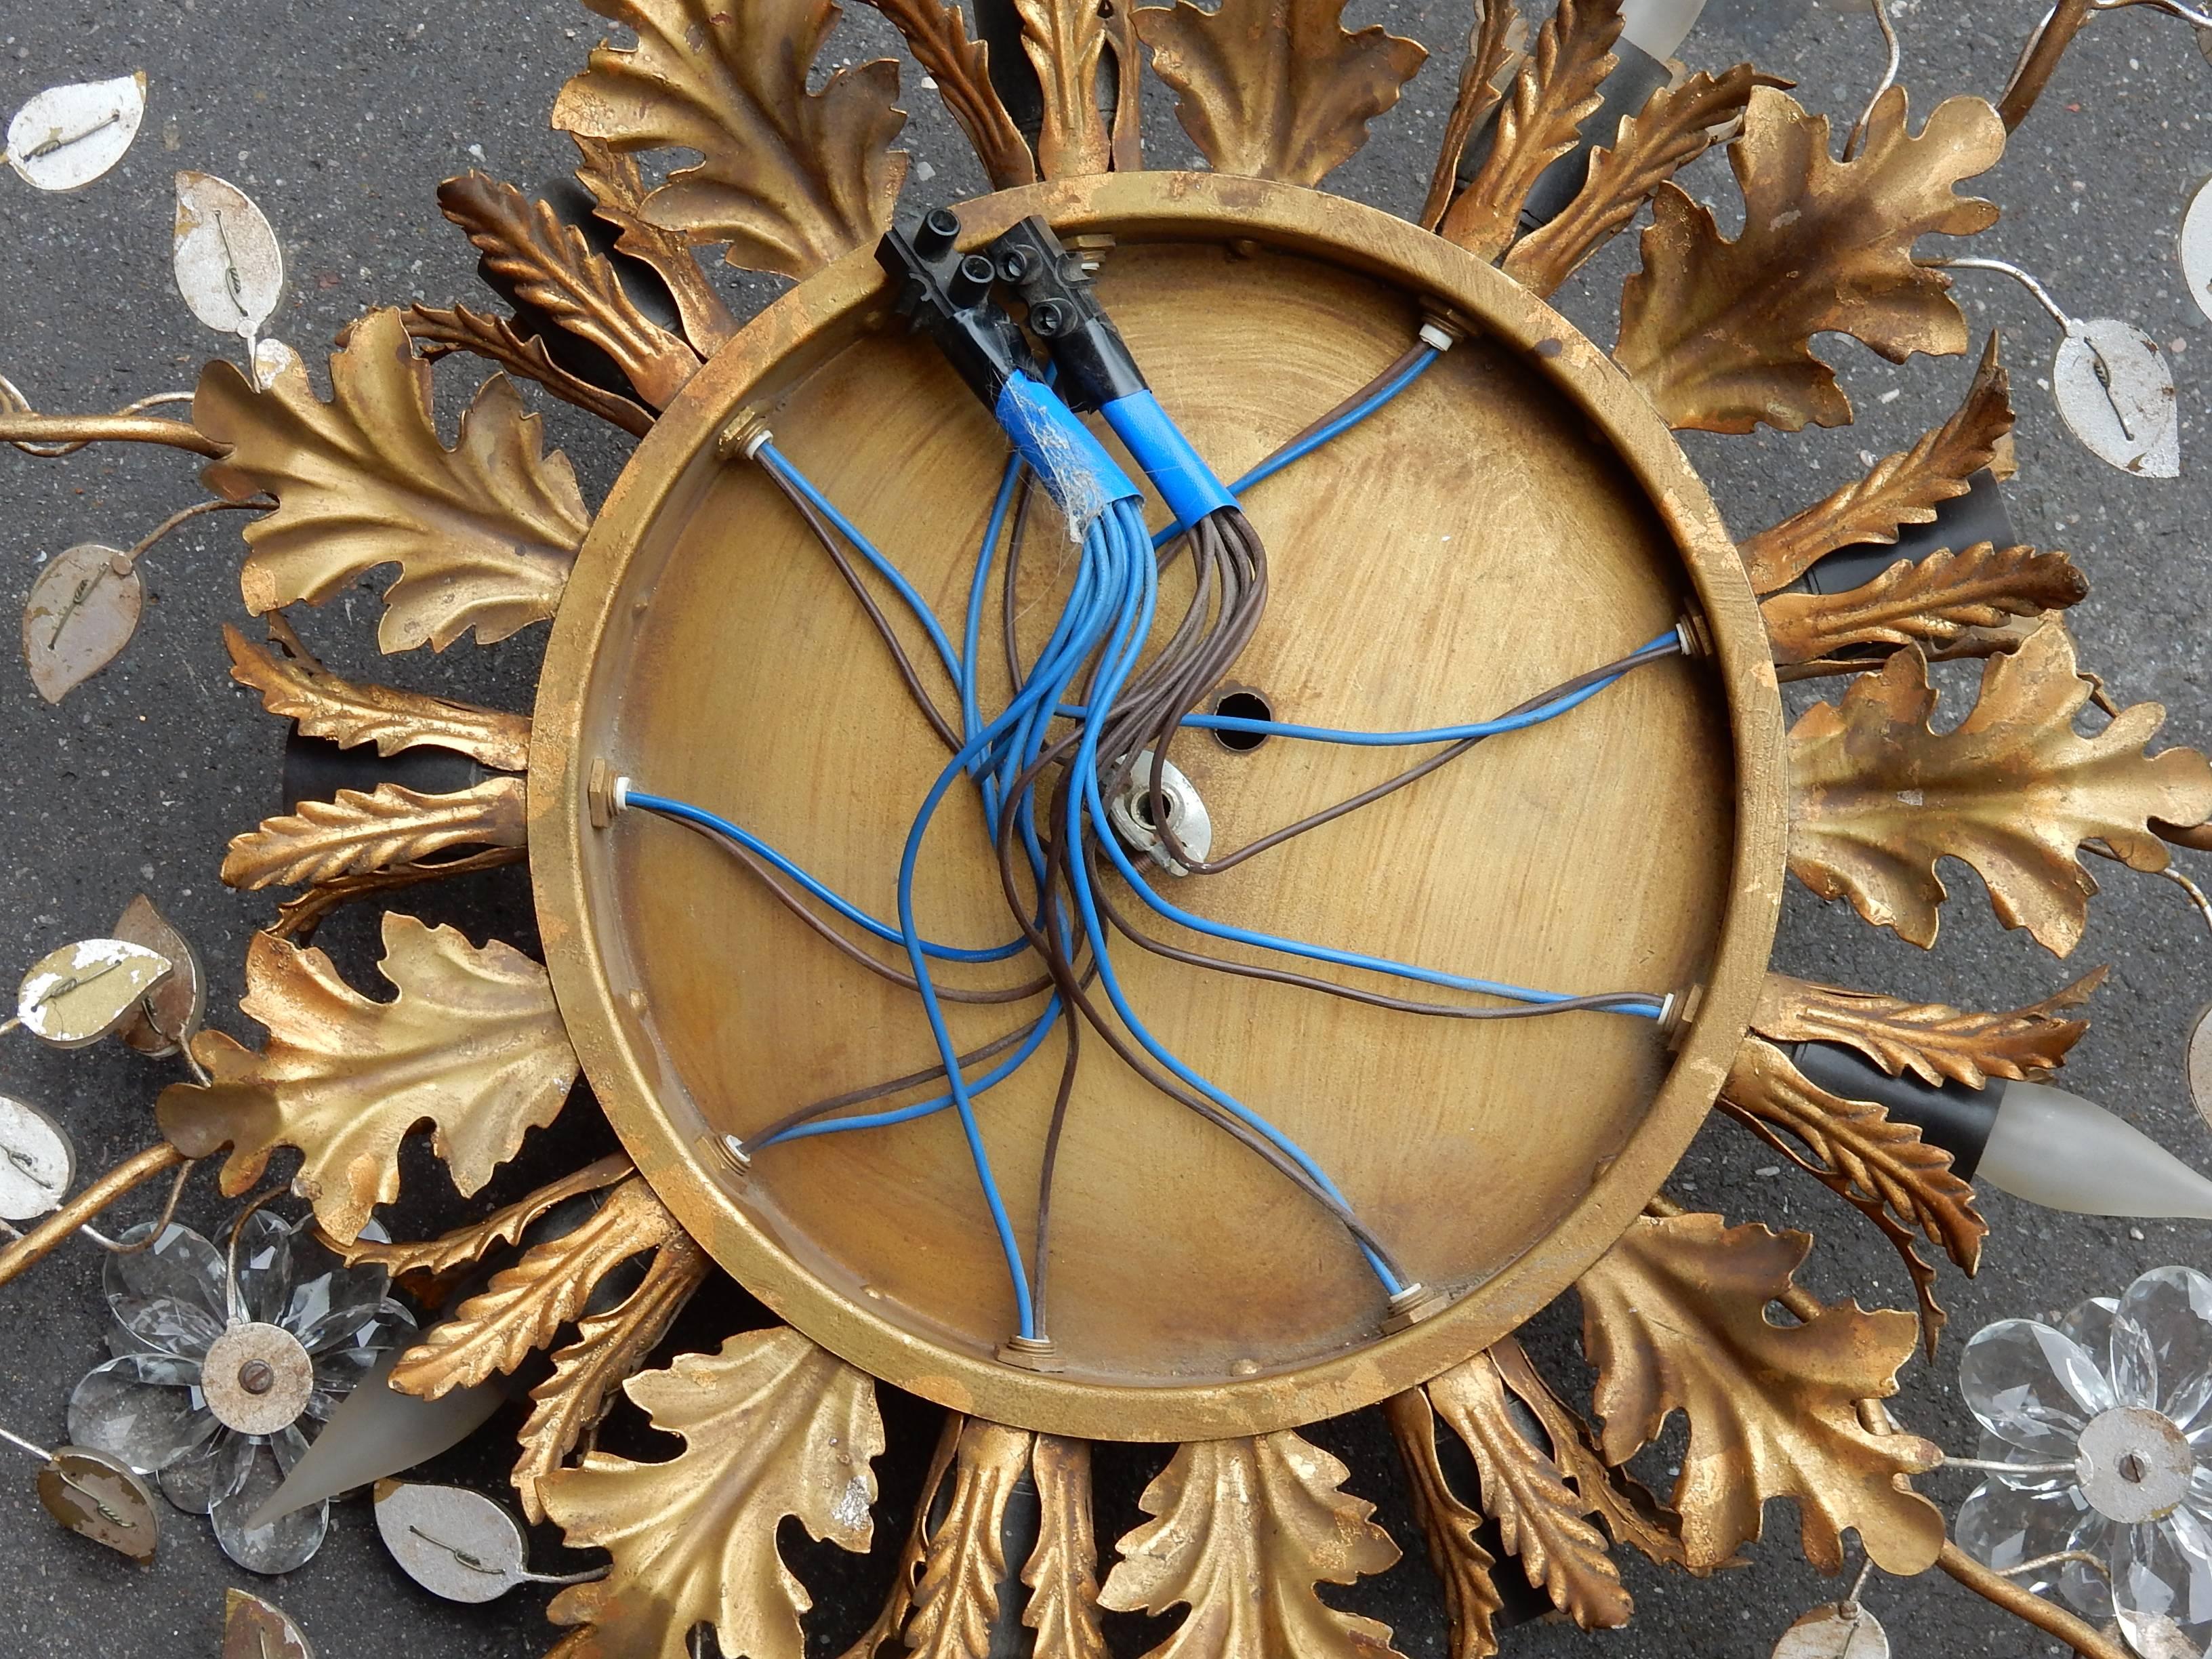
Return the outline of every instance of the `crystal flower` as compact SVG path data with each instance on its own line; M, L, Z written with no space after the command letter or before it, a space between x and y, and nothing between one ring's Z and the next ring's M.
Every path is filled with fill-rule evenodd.
M68 1402L71 1441L114 1455L157 1480L168 1500L189 1512L210 1515L219 1545L232 1560L255 1573L278 1574L302 1565L319 1548L328 1524L328 1500L252 1529L246 1523L307 1451L310 1428L325 1420L385 1351L412 1334L412 1316L386 1296L386 1275L380 1267L345 1267L315 1242L265 1210L253 1211L240 1227L229 1256L190 1228L172 1224L146 1249L108 1256L104 1285L114 1322L107 1340L114 1358L84 1376ZM141 1226L125 1242L146 1237Z
M2212 1636L2212 1278L2189 1267L2167 1267L2143 1273L2118 1297L2086 1301L2056 1328L2027 1319L2001 1322L1980 1330L1966 1346L1961 1365L1962 1395L1985 1430L1979 1456L2021 1467L2021 1474L1995 1473L1962 1505L1954 1532L1960 1547L2001 1572L2041 1562L2018 1579L2042 1593L2055 1585L2064 1600L2094 1621L2117 1618L2128 1641L2148 1659L2197 1658Z

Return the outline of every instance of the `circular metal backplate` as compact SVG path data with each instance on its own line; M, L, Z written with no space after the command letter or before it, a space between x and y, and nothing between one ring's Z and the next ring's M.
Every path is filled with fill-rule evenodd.
M313 1388L313 1361L298 1338L276 1325L256 1322L228 1326L211 1345L203 1364L201 1385L210 1409L221 1423L236 1431L253 1435L272 1435L294 1424L306 1408Z
M1147 173L1072 180L1000 194L961 210L967 244L1042 212L1066 235L1112 235L1099 289L1169 410L1227 477L1396 357L1431 305L1463 319L1471 335L1385 413L1251 492L1246 505L1270 552L1270 610L1235 673L1284 720L1389 729L1491 713L1642 644L1700 606L1718 658L1643 670L1572 717L1496 743L1378 805L1172 896L1223 921L1552 988L1667 992L1705 984L1698 1018L1671 1054L1647 1022L1598 1014L1497 1024L1413 1018L1127 953L1124 984L1166 1044L1301 1141L1447 1307L1387 1335L1382 1293L1344 1235L1277 1176L1090 1046L1059 1157L1051 1270L1052 1374L1003 1361L1012 1295L952 1119L764 1149L741 1171L715 1149L800 1104L929 1065L932 1045L910 996L843 963L710 844L635 811L594 830L586 796L594 763L732 816L879 915L912 813L944 759L847 589L757 468L720 453L722 434L757 410L789 457L883 545L942 617L957 617L1007 449L995 426L929 346L897 323L868 250L830 266L758 316L665 410L605 503L569 580L542 675L529 778L532 875L555 990L589 1079L641 1172L714 1257L780 1316L858 1366L949 1407L1040 1431L1166 1441L1259 1432L1355 1409L1443 1370L1528 1318L1572 1282L1634 1218L1703 1121L1747 1024L1777 921L1784 818L1780 706L1754 599L1709 498L1660 418L1595 346L1499 271L1394 217L1316 193L1223 176ZM1387 754L1273 739L1255 750L1176 745L1224 848L1366 787L1405 763ZM917 882L918 912L934 937L981 943L1009 926L972 802L944 814ZM1058 1054L1051 1050L988 1097L980 1115L1020 1237L1028 1239ZM1014 602L1030 643L1071 569L1063 529L1033 526ZM954 1009L963 1048L1011 1028L1018 1011ZM994 632L986 629L984 702L1006 693Z
M2116 1522L2131 1525L2154 1521L2171 1513L2188 1491L2196 1467L2193 1449L2176 1425L2160 1413L2140 1407L2121 1407L2103 1413L2086 1425L2079 1443L2078 1479L2085 1496L2100 1512Z

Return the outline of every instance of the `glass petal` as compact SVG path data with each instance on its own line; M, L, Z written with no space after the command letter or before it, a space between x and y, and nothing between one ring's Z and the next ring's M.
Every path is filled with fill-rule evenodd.
M2203 1654L2207 1639L2212 1638L2212 1541L2185 1506L2166 1521L2116 1529L2109 1557L2113 1576L2112 1595L2122 1632L2138 1652L2154 1659Z
M337 1407L372 1370L385 1351L382 1347L350 1347L316 1355L313 1363L314 1388L306 1408L308 1416L319 1422L327 1421Z
M242 1317L250 1322L274 1323L283 1318L291 1292L293 1276L293 1227L265 1207L250 1213L240 1228L235 1246L237 1280Z
M2057 1328L2093 1356L2105 1353L2109 1349L2112 1318L2118 1305L2117 1297L2087 1298L2057 1323Z
M310 1353L318 1355L357 1347L380 1349L412 1338L415 1328L413 1317L402 1305L387 1298L335 1306L317 1320L295 1332Z
M198 1364L169 1356L142 1354L112 1358L86 1375L73 1391L67 1408L69 1432L73 1443L113 1455L142 1473L151 1473L201 1445L219 1426L198 1390Z
M2141 1349L2152 1372L2151 1397L2136 1402L2160 1410L2187 1434L2212 1426L2212 1279L2192 1268L2177 1266L2154 1269L2138 1277L2124 1293L2114 1322L2113 1343L2116 1364L2125 1330L2132 1345Z
M218 1321L197 1304L167 1297L143 1297L125 1294L110 1296L110 1307L117 1322L134 1342L125 1352L151 1352L200 1360L223 1328Z
M1953 1536L1969 1554L2002 1572L2027 1561L2076 1549L2105 1554L2112 1524L2088 1505L2077 1486L2046 1481L2022 1486L1999 1476L1977 1488L1958 1511ZM2045 1568L2018 1580L2039 1595L2057 1584L2081 1612L2094 1617L2111 1617L2111 1606L2103 1576L2068 1563L2065 1568Z
M1966 1401L1985 1428L2011 1444L2055 1459L2075 1456L2079 1435L2088 1419L2117 1404L2110 1385L2090 1355L2064 1334L2037 1322L2011 1319L1984 1328L1969 1341L1961 1361L1960 1386Z
M119 1297L168 1298L198 1308L221 1325L228 1321L224 1264L221 1254L204 1238L191 1230L172 1223L151 1247L128 1254L109 1254L104 1269L104 1285L112 1304ZM118 1242L132 1244L146 1237L152 1225L149 1222L125 1232Z
M282 1484L286 1466L297 1461L306 1444L295 1430L288 1430L275 1441L240 1437L250 1459L244 1479L235 1489L215 1504L211 1514L216 1535L227 1557L248 1571L269 1576L290 1571L307 1563L320 1547L328 1527L328 1499L280 1518L264 1528L247 1531L245 1522Z
M243 1481L251 1466L250 1455L241 1455L243 1437L227 1429L219 1431L201 1447L165 1467L160 1473L160 1483L166 1496L180 1509L198 1515L208 1515L214 1504Z

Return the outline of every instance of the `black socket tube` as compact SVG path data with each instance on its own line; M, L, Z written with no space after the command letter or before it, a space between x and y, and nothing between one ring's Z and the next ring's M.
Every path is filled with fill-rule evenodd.
M1986 542L2002 549L2015 545L2015 538L1996 478L1986 467L1971 475L1969 491L1936 504L1932 522L1900 526L1895 544L1859 543L1837 550L1819 560L1784 591L1833 595L1864 586L1899 561L1917 562L1940 550L1960 550Z
M2006 1089L2006 1080L1993 1077L1979 1090L1953 1081L1933 1086L1910 1073L1893 1077L1854 1048L1822 1042L1802 1042L1789 1048L1790 1056L1808 1080L1829 1094L1850 1100L1871 1102L1882 1106L1892 1119L1918 1127L1923 1139L1951 1153L1954 1174L1970 1180L1986 1146Z

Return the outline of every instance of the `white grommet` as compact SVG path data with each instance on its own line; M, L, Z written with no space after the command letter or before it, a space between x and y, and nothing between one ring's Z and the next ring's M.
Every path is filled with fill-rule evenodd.
M628 809L630 780L625 775L619 775L614 780L611 794L612 805L615 811L619 812Z
M771 441L773 434L770 428L763 425L744 441L740 452L744 459L749 461L756 459L761 448Z
M1434 322L1424 321L1419 331L1419 337L1421 342L1439 353L1449 351L1455 343L1453 335L1447 330Z

